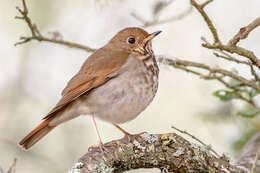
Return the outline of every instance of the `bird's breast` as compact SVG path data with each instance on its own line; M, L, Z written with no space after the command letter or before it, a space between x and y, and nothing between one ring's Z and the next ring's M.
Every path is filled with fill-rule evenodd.
M148 61L145 63L137 59L129 58L128 62L122 68L119 75L104 84L93 90L89 94L84 97L84 101L87 106L93 115L101 119L113 123L123 123L133 119L145 109L153 99L156 93L158 85L158 68L156 64L154 66L154 60L148 63Z

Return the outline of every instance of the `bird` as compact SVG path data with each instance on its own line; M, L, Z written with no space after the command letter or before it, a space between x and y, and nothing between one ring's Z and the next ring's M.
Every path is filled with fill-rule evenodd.
M90 115L97 134L99 145L103 150L104 146L96 124L96 118L112 124L127 136L132 135L118 125L134 119L151 103L158 89L158 78L159 70L152 48L151 40L162 32L157 31L150 34L141 28L135 27L129 27L120 31L105 45L96 51L87 58L76 75L72 77L63 90L61 94L62 96L54 108L43 118L41 123L24 137L18 144L24 149L28 150L36 143L57 126L67 121L75 118L81 115Z

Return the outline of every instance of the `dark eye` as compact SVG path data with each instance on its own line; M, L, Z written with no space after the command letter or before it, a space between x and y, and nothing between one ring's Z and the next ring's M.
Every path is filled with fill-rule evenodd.
M128 41L128 43L133 44L135 43L135 38L129 38Z

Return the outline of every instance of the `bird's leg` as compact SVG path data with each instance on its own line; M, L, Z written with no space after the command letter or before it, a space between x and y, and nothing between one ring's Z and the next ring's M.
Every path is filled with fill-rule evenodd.
M105 148L100 136L100 134L97 127L94 115L91 116L92 120L92 121L94 125L96 133L98 138L99 146L102 151L105 151Z
M123 133L125 134L125 138L126 138L130 141L134 140L132 139L137 135L132 134L129 133L122 128L116 124L112 124ZM140 134L136 134L138 135Z
M118 125L116 124L112 124L123 133L125 134L125 138L126 138L130 141L132 141L135 136L137 136L141 135L145 133L146 133L148 132L144 132L136 134L131 134L126 131Z
M124 136L133 136L133 135L129 133L122 128L116 124L112 124L123 133L126 135Z

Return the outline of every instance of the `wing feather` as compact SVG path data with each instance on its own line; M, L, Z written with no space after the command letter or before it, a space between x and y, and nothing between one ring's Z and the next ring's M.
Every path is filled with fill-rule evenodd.
M125 52L119 51L113 51L103 50L106 48L102 48L92 54L85 62L82 66L79 72L70 80L65 88L62 92L62 97L55 107L42 119L47 119L51 117L61 110L66 107L72 102L81 96L88 93L93 89L103 84L112 78L119 74L119 70L124 64L127 60L130 54Z

